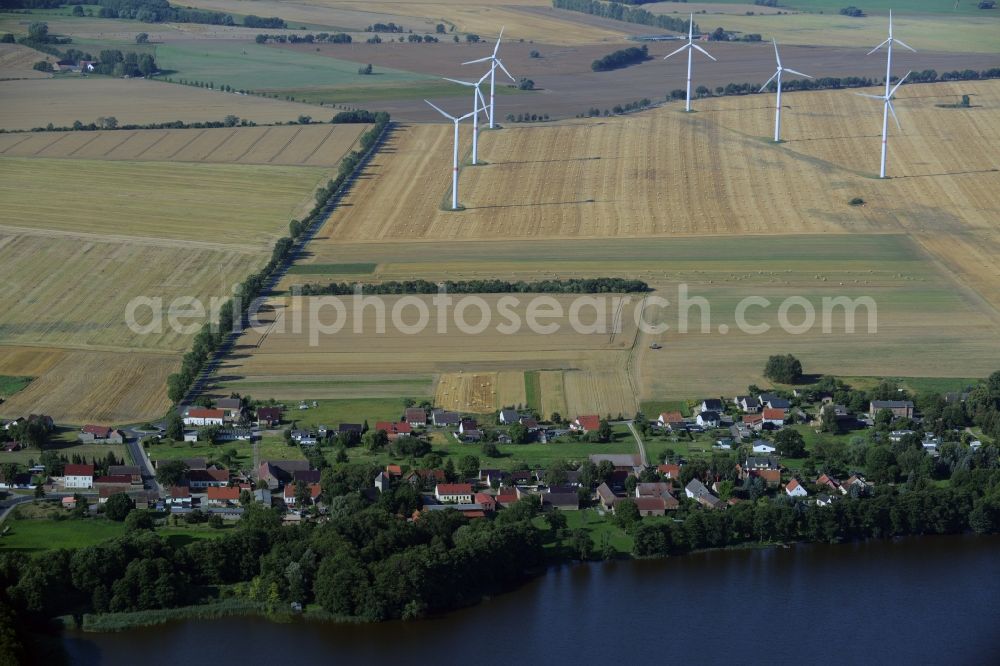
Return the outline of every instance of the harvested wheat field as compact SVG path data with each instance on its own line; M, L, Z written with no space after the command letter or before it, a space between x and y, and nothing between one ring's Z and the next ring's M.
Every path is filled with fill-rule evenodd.
M962 226L990 226L1000 213L1000 202L988 195L1000 182L997 158L982 142L1000 132L1000 82L924 85L900 89L898 108L905 117L914 107L918 129L893 137L890 147L894 178L884 183L872 177L877 151L877 109L845 90L790 94L785 119L787 144L775 145L764 140L773 121L766 97L732 98L702 101L696 114L682 114L675 106L611 120L581 120L484 132L480 144L485 166L463 168L459 196L466 210L454 212L441 209L449 194L448 169L452 133L444 125L404 127L389 142L396 154L375 160L369 180L359 184L325 228L332 243L400 237L433 240L468 238L563 238L674 235L877 232L899 230L901 218L958 220ZM976 91L984 108L966 111L936 108L935 104L962 91ZM858 195L870 203L854 209L846 203Z
M32 69L35 63L43 60L52 63L56 62L57 58L19 44L5 44L0 44L0 81L10 79L32 79L51 78L52 74Z
M203 246L254 252L270 252L271 243L285 231L289 220L311 205L312 192L328 175L328 170L317 168L230 165L110 162L0 157L0 198L5 202L5 215L0 228L44 229L75 234L97 234L108 237L133 237L182 242L184 247ZM117 139L127 140L129 132L121 132Z
M0 135L0 155L7 157L40 157L148 162L191 162L293 166L336 167L347 153L354 149L360 136L370 126L362 124L285 126L122 131L16 133Z
M445 408L462 412L487 413L507 406L516 407L526 405L524 373L517 371L501 371L488 373L445 373L439 377L434 398L435 405Z
M0 97L5 101L0 107L0 128L11 130L25 130L52 124L58 127L69 127L77 120L88 123L100 117L114 116L122 125L179 121L190 122L221 121L229 114L261 124L294 121L300 115L316 115L316 106L148 80L103 78L67 78L63 79L0 81Z
M170 405L166 397L166 378L179 367L179 356L171 354L128 353L70 350L40 350L41 358L54 359L29 386L0 404L0 416L16 417L31 413L50 414L61 424L107 423L122 424L160 417ZM34 350L16 347L0 346L0 370L10 368L9 357L17 358L32 354Z

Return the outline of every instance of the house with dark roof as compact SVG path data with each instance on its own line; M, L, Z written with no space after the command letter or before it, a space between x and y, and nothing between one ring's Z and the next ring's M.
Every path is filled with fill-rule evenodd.
M912 401L906 400L875 400L870 402L869 414L873 419L879 411L883 409L889 410L895 417L902 418L913 418L914 412L914 405Z
M503 425L510 425L519 422L520 416L516 410L512 409L501 409L498 418L498 422Z
M258 407L256 410L256 418L258 426L263 427L272 427L280 425L282 411L280 407Z
M638 509L640 516L661 516L665 515L666 507L665 501L659 497L636 497L631 499Z
M425 409L417 407L410 407L405 410L403 421L412 426L425 426L427 423L427 413Z
M725 503L711 492L699 479L693 479L685 488L685 493L687 497L693 499L704 506L711 509L725 508Z
M434 426L441 427L452 427L458 425L461 420L460 415L456 412L439 409L434 409L432 412L432 422Z
M718 413L724 411L724 406L722 400L714 398L709 398L702 401L699 407L699 411L704 412L709 411Z
M133 485L142 485L142 478L140 468L135 465L112 465L108 467L108 476L127 476L130 478Z
M700 412L696 417L696 421L697 425L708 428L713 428L718 427L720 419L719 412L709 410Z
M579 509L579 496L575 488L555 487L544 493L540 494L541 501L543 509L554 509L575 511Z
M614 506L617 502L618 498L607 483L601 483L596 490L597 497L602 507L606 510L613 510Z
M195 490L200 490L212 487L223 487L229 485L230 473L228 469L213 467L201 470L188 470L187 475L188 483L189 487Z
M756 413L761 409L761 405L757 398L750 395L742 395L734 397L734 402L741 411L745 413Z

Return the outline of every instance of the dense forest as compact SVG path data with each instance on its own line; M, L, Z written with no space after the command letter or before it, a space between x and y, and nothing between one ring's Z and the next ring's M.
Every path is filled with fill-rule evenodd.
M647 45L640 47L631 47L616 51L593 61L591 67L593 71L608 71L625 67L643 62L650 59Z
M649 286L643 281L624 278L574 278L546 280L532 282L491 279L486 280L446 281L439 283L426 280L391 281L374 284L358 285L346 282L323 285L302 285L302 295L353 295L359 285L365 293L377 295L414 294L437 294L443 287L448 293L459 294L529 293L573 293L582 294L605 293L638 293L650 291Z

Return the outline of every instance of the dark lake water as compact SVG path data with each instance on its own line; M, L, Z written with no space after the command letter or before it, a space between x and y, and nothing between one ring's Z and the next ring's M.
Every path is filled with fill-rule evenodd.
M914 664L1000 664L1000 538L971 537L928 537L848 545L806 545L783 549L712 552L653 562L600 563L560 567L508 594L434 620L376 625L338 625L302 622L279 624L252 618L188 621L116 634L73 634L66 641L73 663L110 665L210 663L385 664L394 662L416 664L620 664L641 661L714 663L815 662Z

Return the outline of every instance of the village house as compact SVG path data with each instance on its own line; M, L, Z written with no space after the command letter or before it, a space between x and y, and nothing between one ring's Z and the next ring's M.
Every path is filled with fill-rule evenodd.
M516 410L512 409L501 409L498 416L498 422L502 425L511 425L520 421L520 416Z
M785 491L788 496L793 497L804 497L808 495L808 493L802 484L796 478L792 478L785 486Z
M570 423L570 429L574 431L578 431L585 434L592 431L597 431L600 427L600 417L597 415L582 415L577 417L574 421Z
M883 409L887 409L892 413L894 417L912 419L914 415L914 405L912 401L906 400L895 401L891 400L876 400L870 401L869 414L873 419L879 411Z
M432 422L435 427L453 427L459 424L461 420L460 416L457 412L442 410L444 409L434 409L432 412Z
M380 470L377 474L374 480L374 486L381 494L391 488L392 482L388 474L384 471Z
M607 483L601 483L596 490L597 497L601 505L604 509L609 511L613 510L614 506L617 502L618 498Z
M300 445L308 447L316 446L318 444L319 440L318 436L314 433L304 430L293 430L290 434L292 440Z
M763 407L774 409L789 409L791 405L790 401L771 393L761 393L758 397L759 404Z
M197 408L188 409L183 418L184 425L205 426L211 426L213 425L222 426L225 420L225 411L221 409Z
M706 507L712 509L724 508L725 503L711 492L699 479L692 479L685 488L685 495Z
M200 490L213 487L223 487L229 485L230 475L229 470L221 468L213 467L201 470L188 470L187 474L188 484L191 489Z
M747 415L743 415L741 421L743 425L751 431L755 431L759 432L762 428L764 423L764 418L762 414L749 414Z
M665 412L660 414L657 420L657 425L663 428L667 428L672 431L685 429L686 427L683 417L679 411L673 411L669 412Z
M438 483L435 488L435 497L439 502L450 503L472 503L472 498L473 494L472 485L467 483L445 484Z
M191 508L192 500L190 489L186 486L172 486L169 490L168 495L165 502L172 507Z
M786 413L786 409L778 408L772 408L768 407L763 409L761 414L763 423L766 424L778 427L783 427L787 417Z
M543 509L557 509L567 511L575 511L579 510L579 496L575 488L553 487L546 492L540 494L540 498Z
M284 501L287 506L294 506L297 504L296 494L298 485L297 483L286 484L283 491ZM311 503L315 504L320 496L322 490L319 482L305 485L310 494L310 499Z
M219 430L215 435L214 442L220 443L234 441L252 441L256 438L256 434L250 428L244 427L232 427Z
M85 425L81 430L77 437L79 442L86 443L95 443L120 444L124 444L124 434L120 431L109 427L94 425Z
M697 425L707 428L713 428L718 427L720 419L718 411L707 410L699 413L696 417L696 421Z
M240 495L240 489L236 487L209 487L206 491L204 505L208 507L226 507L232 505L238 504Z
M680 477L681 465L677 464L665 463L657 467L657 471L666 479L679 479Z
M198 432L194 430L188 430L184 432L183 437L183 441L189 443L194 443L198 441Z
M589 455L590 461L595 465L599 465L603 461L608 461L612 464L616 471L621 471L636 475L641 472L643 467L641 457L637 454L609 454L599 453Z
M118 475L116 476L101 476L93 478L93 487L100 491L109 490L112 494L119 492L126 492L132 489L132 480L130 475Z
M417 407L410 407L405 410L403 421L412 426L424 427L427 423L427 413L425 409Z
M745 413L755 413L761 410L761 406L757 398L749 395L744 395L734 397L734 402L741 411Z
M405 481L413 486L422 487L426 484L434 483L435 484L446 481L446 475L443 469L417 469L409 471L404 478Z
M523 426L530 432L537 430L539 426L537 419L533 417L529 416L521 416L519 419L519 423Z
M412 433L412 427L408 422L404 421L396 422L381 421L376 423L375 428L376 431L384 431L387 435L390 441L396 439L401 436L410 436Z
M135 465L111 465L108 469L108 476L128 476L131 480L132 485L142 485L142 478L140 468Z
M474 496L474 503L479 504L484 512L489 513L493 513L496 511L497 503L496 498L487 493L477 492Z
M842 486L838 480L831 476L824 473L819 476L816 480L816 485L825 487L832 491L839 492L843 494L846 493L846 489Z
M257 476L258 480L263 481L267 485L268 489L273 491L282 485L292 481L296 471L302 471L309 470L310 466L307 461L299 460L265 460L258 465Z
M518 501L519 498L516 490L511 487L502 487L498 489L495 498L498 505L505 508Z
M635 495L636 498L656 498L663 501L663 508L666 510L676 510L679 506L679 502L673 495L671 491L671 484L664 482L645 482L636 484Z
M63 484L65 488L93 488L94 466L89 464L68 464L64 466L63 479Z
M502 485L505 478L509 476L508 472L502 470L490 469L480 469L478 479L480 482L492 487L498 487Z
M718 413L724 411L724 406L722 400L714 398L704 399L700 404L698 410L699 412L712 411Z
M776 447L771 443L764 440L756 440L752 446L752 452L756 454L771 454L776 451Z
M664 499L659 497L636 497L630 501L634 502L639 512L640 516L665 516L666 506Z
M258 407L256 410L256 423L258 427L275 427L280 425L282 411L280 407Z

